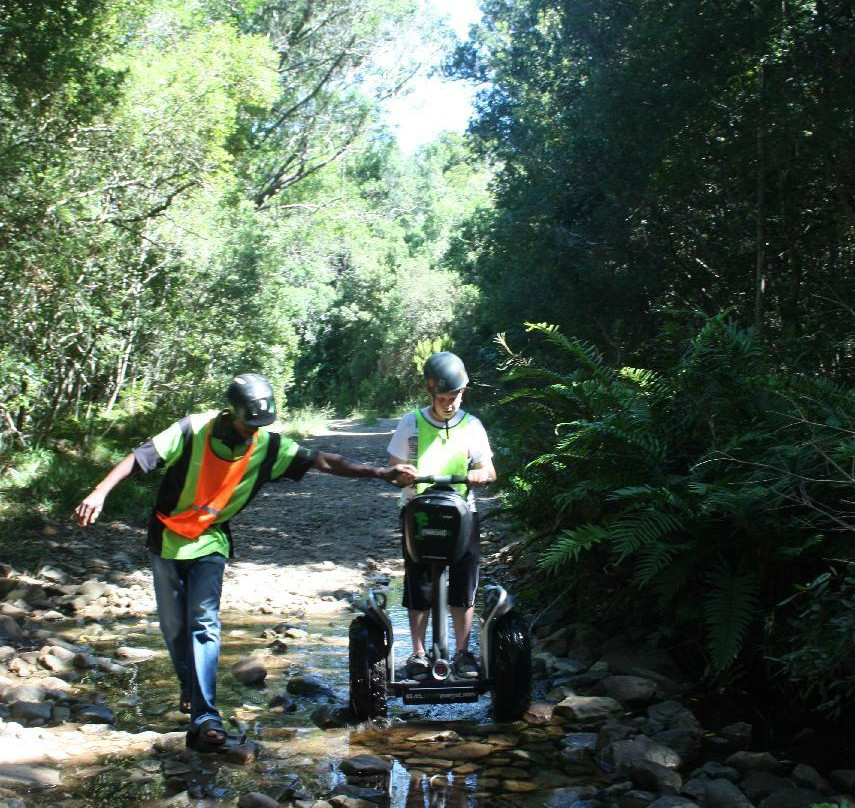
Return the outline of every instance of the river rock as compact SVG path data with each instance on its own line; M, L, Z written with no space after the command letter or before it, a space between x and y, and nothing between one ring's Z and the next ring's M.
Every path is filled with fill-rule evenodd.
M311 713L311 718L314 724L322 729L328 729L341 728L347 726L353 722L353 714L349 705L321 705Z
M604 722L609 718L624 713L624 708L620 703L609 697L589 696L573 696L568 697L554 707L554 713L566 719L571 723L580 727L594 727Z
M786 773L786 769L783 764L768 752L755 752L739 751L731 755L725 760L725 764L736 768L745 773L755 771L764 771L782 775Z
M750 746L753 729L752 725L746 722L734 722L723 727L714 734L723 744L735 750L745 750Z
M288 692L297 695L320 696L335 697L335 693L326 681L320 676L316 674L307 674L292 677L289 679L286 687Z
M675 751L644 736L639 736L632 739L618 741L600 751L601 758L615 767L618 771L629 771L633 765L641 761L648 761L672 769L678 769L683 765L680 757Z
M7 703L12 704L19 702L40 702L45 696L45 690L41 683L35 682L28 682L10 687L6 692L4 698Z
M295 700L285 693L277 693L272 696L268 702L268 707L272 709L278 708L287 713L296 711L298 706Z
M225 760L227 762L245 766L251 764L257 759L259 750L258 745L250 741L232 745L228 744L225 751L216 753L218 758Z
M544 808L568 808L596 794L598 790L588 787L567 787L555 789L551 792L544 803Z
M759 803L758 808L809 808L813 805L823 803L825 799L824 795L816 791L792 786L774 791Z
M832 788L830 783L815 769L811 766L804 764L797 764L790 773L790 778L796 786L813 790L827 795L832 793Z
M68 695L72 690L71 684L65 679L54 676L47 676L39 679L38 684L42 689L46 696L55 699L61 699Z
M72 709L77 721L83 724L114 724L116 719L114 713L108 708L103 705L97 704L79 704Z
M601 694L612 698L625 705L632 707L649 705L653 700L658 690L658 685L653 681L644 677L625 675L606 676L599 684L598 690Z
M0 614L0 639L15 641L20 641L23 637L22 631L16 620L11 616L4 614Z
M15 720L29 726L38 726L44 724L51 720L53 707L49 702L38 702L16 701L10 706L10 716Z
M254 791L243 795L239 798L237 804L238 808L278 808L280 802L260 792Z
M703 734L703 727L694 714L677 700L666 700L653 705L647 708L647 717L654 725L645 728L649 732L658 732L673 729L684 729Z
M755 808L739 788L728 780L723 779L711 780L699 780L695 779L684 784L681 791L684 795L689 796L705 808Z
M850 794L855 794L855 769L835 769L829 773L829 781L834 788Z
M376 803L365 799L343 795L335 795L328 798L329 804L335 808L378 808Z
M391 756L382 756L367 754L359 754L343 760L339 765L339 769L346 775L358 775L382 773L390 772L393 768L394 758Z
M676 795L683 783L683 779L678 772L665 766L646 760L639 760L632 763L629 767L629 772L635 785L640 788L653 791L660 794Z
M139 647L121 646L116 649L116 655L119 659L131 662L139 662L151 660L157 656L157 652L152 649Z
M472 741L474 742L467 742L443 748L440 753L442 757L454 760L471 760L483 758L491 754L495 750L492 745Z
M41 789L54 788L60 784L60 775L58 771L42 766L20 765L8 765L0 763L0 786L9 787L23 786L27 788Z
M757 804L774 792L781 789L791 787L792 783L787 779L767 771L751 771L739 783L739 787L752 803Z
M258 657L252 656L248 656L233 664L231 670L232 674L242 683L248 685L259 685L263 683L268 675L268 671L263 661Z
M81 584L78 590L78 594L84 598L87 602L91 602L100 598L106 594L108 590L108 585L105 581L94 580L90 579Z
M684 765L690 763L696 759L700 753L702 744L702 735L699 731L677 728L655 733L651 736L653 740L676 751L679 755Z
M717 761L708 761L691 773L691 778L700 777L704 777L708 779L714 779L723 778L735 783L739 782L742 777L741 772L736 768L727 766Z

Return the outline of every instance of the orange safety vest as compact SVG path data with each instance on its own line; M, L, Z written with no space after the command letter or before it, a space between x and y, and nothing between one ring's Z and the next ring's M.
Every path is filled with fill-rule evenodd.
M237 486L243 477L256 444L253 442L246 453L238 460L230 461L219 458L213 451L210 445L210 437L211 423L206 428L204 438L205 442L193 504L190 508L182 512L168 516L160 512L155 513L161 522L172 531L191 541L197 539L213 523L228 504Z

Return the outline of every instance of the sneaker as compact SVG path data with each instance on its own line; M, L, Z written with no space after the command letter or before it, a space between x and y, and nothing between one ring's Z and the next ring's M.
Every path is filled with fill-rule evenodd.
M405 670L406 678L411 679L418 679L426 677L429 673L430 669L430 665L424 653L415 654L414 652L406 661Z
M458 651L455 655L453 661L453 669L457 677L470 679L477 678L479 674L479 668L477 660L471 652L467 651Z

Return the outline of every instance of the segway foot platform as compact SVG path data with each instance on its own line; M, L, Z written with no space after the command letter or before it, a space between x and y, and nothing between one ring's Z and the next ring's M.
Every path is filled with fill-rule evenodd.
M404 704L459 703L467 703L476 702L481 694L489 690L491 682L484 678L471 679L455 678L447 662L441 661L436 663L430 673L422 679L403 679L390 682L389 687L394 694L401 697Z
M478 701L480 695L489 688L484 682L444 681L440 682L407 680L391 683L390 687L396 696L401 696L404 705L423 704L456 703L470 703Z

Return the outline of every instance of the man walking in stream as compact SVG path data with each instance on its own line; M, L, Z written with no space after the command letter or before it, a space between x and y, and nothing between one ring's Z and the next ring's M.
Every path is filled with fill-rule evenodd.
M149 523L147 539L160 627L180 685L181 710L191 715L187 741L188 748L204 752L221 751L232 738L226 733L215 702L221 631L219 611L225 565L235 552L229 523L267 483L285 478L298 481L311 469L343 477L378 479L401 486L411 484L416 468L404 463L379 468L335 454L310 450L267 428L277 419L273 389L265 377L250 373L236 376L227 387L225 410L187 415L138 447L117 464L74 510L73 518L82 528L97 521L107 496L118 483L137 472L148 473L160 467L166 467Z

